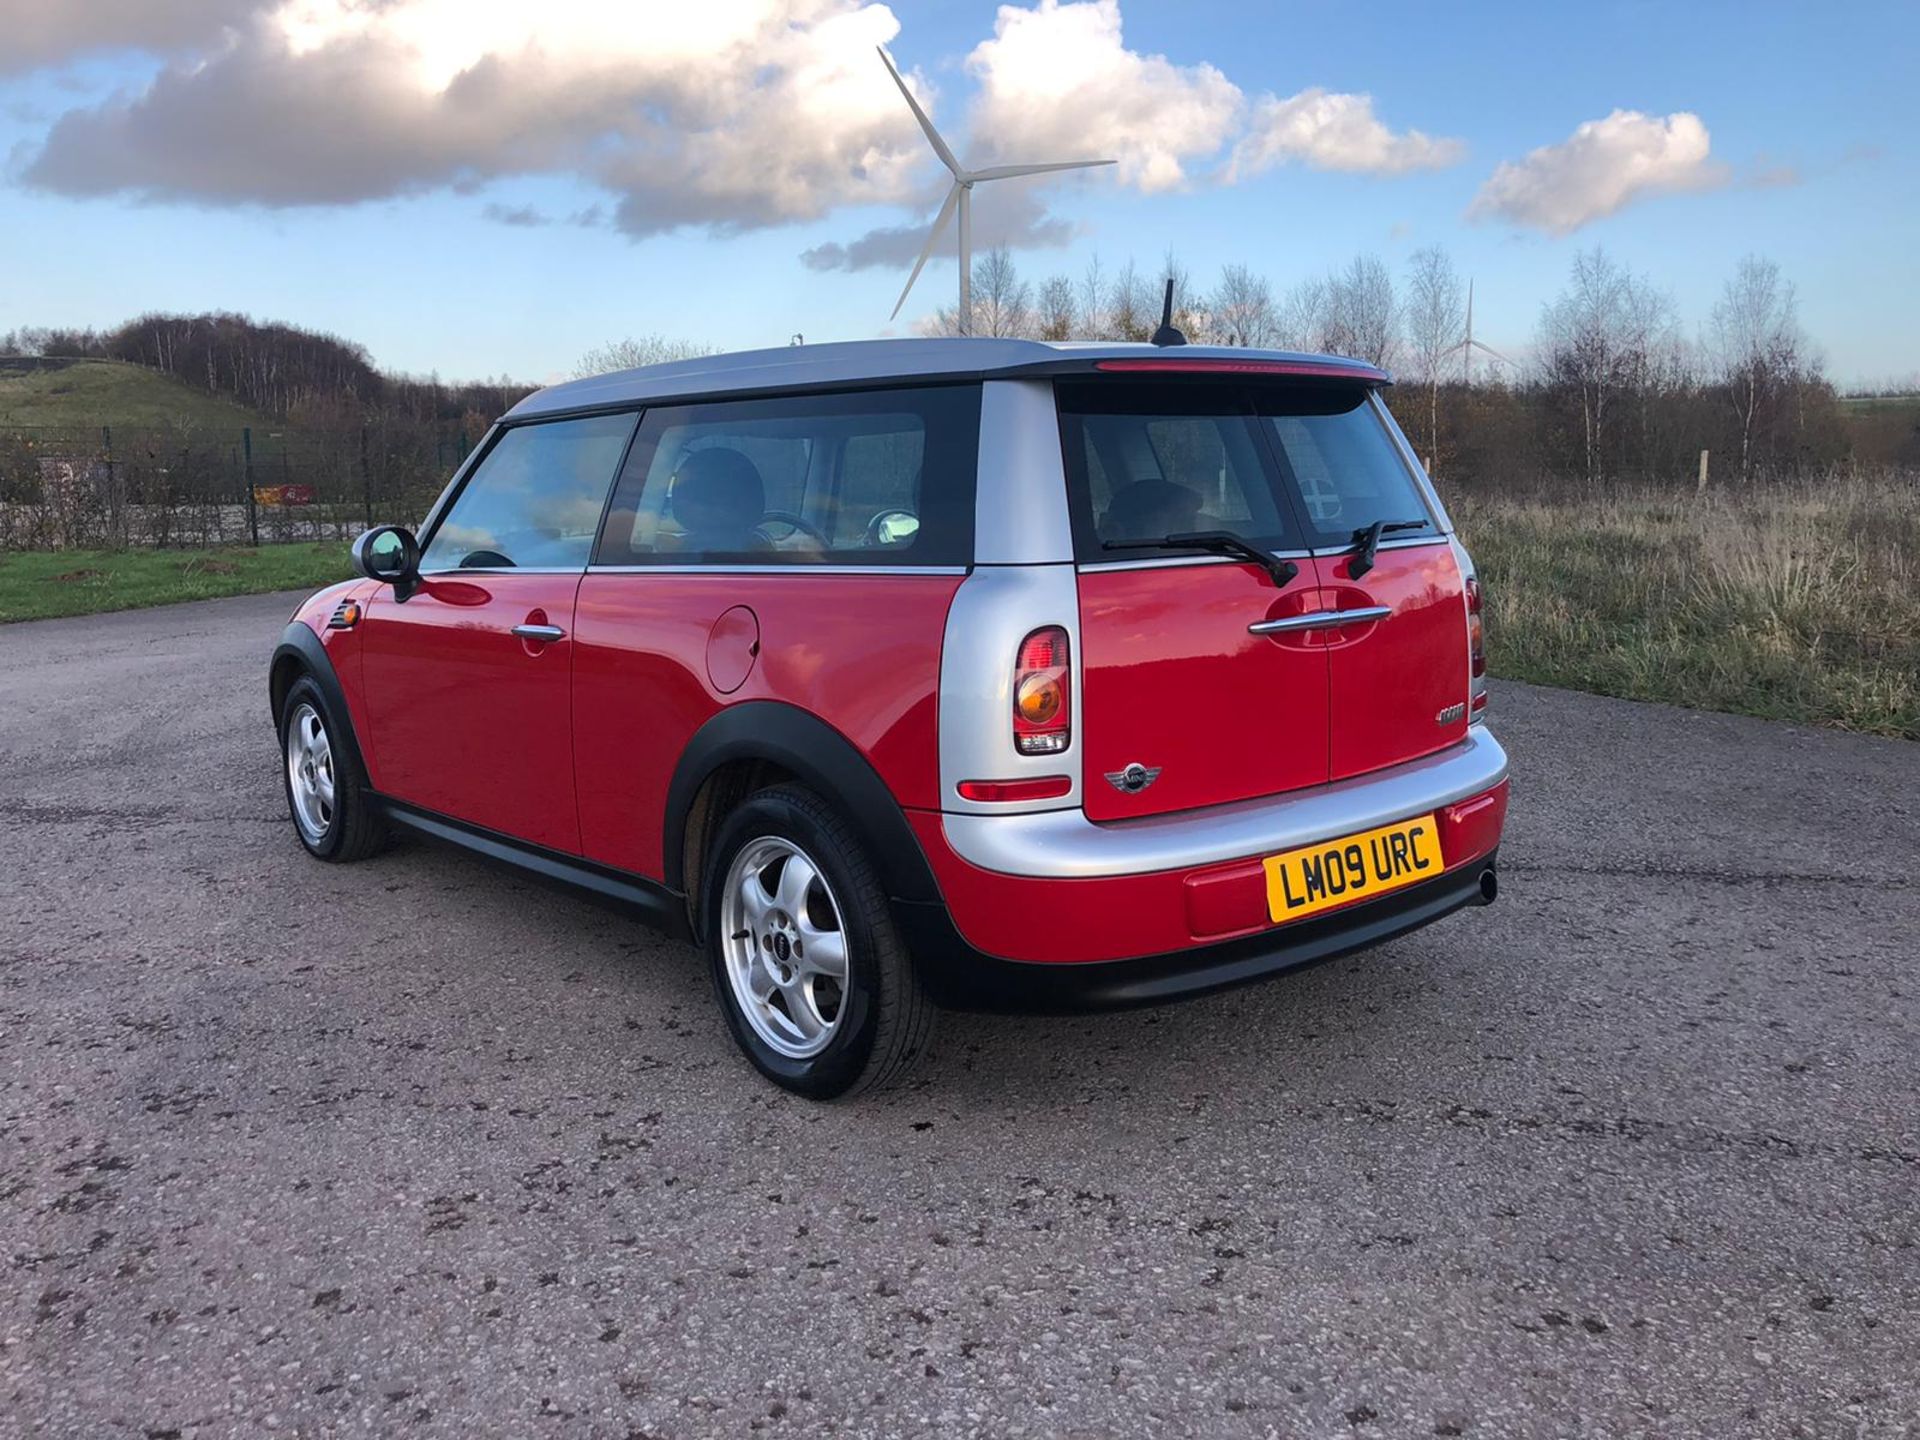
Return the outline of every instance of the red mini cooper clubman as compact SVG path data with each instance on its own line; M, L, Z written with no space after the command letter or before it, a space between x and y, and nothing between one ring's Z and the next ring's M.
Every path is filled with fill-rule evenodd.
M705 950L726 1022L753 1065L780 1086L821 1098L893 1078L925 1047L935 1008L1062 1009L1161 1002L1255 979L1371 945L1495 896L1508 760L1486 726L1479 588L1442 505L1378 395L1388 377L1354 361L1235 349L1062 345L985 338L842 343L700 359L565 384L527 398L496 426L414 533L384 525L355 542L360 578L303 604L272 657L271 694L298 838L320 860L361 860L400 827L623 901Z

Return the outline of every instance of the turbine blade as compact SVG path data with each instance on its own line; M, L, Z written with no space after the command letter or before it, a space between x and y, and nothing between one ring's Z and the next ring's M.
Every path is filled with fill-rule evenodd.
M883 47L875 47L937 155L945 166L958 178L962 175L961 166L905 83L901 75Z
M945 200L934 221L926 243L914 265L889 320L897 318L913 285L930 257L955 209L960 191L957 181L949 190Z
M1510 365L1517 363L1492 347L1478 340L1471 341L1472 346Z
M969 173L964 177L970 181L982 181L1111 165L1118 162L1108 159L1104 160L1082 160L1037 164L1007 165L992 167Z

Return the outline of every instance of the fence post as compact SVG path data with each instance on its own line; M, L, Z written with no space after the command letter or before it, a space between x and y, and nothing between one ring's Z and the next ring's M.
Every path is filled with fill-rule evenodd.
M364 422L360 429L360 466L363 489L365 524L370 529L374 526L373 493L369 452L369 434L368 427Z
M1710 452L1706 449L1702 449L1699 458L1697 493L1705 493L1708 487L1709 471L1709 456Z
M122 507L118 488L112 449L111 428L108 424L101 426L103 458L107 485L107 502L109 510L109 524L108 544L116 544L124 542Z
M260 542L255 493L251 427L243 427L242 433L247 514L252 545L257 549Z

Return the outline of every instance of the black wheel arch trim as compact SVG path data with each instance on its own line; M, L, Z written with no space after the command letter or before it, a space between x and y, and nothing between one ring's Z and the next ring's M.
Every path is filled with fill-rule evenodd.
M286 697L301 672L311 678L320 690L341 733L330 738L342 745L365 774L366 768L354 730L353 716L330 657L316 632L302 621L294 620L287 625L273 654L269 669L269 698L276 729L280 722Z
M931 870L901 806L885 782L849 738L811 713L785 702L757 700L730 705L708 721L688 742L674 771L667 797L663 856L666 887L685 893L685 843L692 807L706 781L722 766L735 761L757 761L780 766L836 807L861 836L892 900L920 903L938 902L941 898Z

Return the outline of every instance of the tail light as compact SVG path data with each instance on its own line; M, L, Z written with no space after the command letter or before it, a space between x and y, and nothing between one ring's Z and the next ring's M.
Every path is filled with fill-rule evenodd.
M1476 722L1482 718L1488 703L1486 675L1487 667L1484 642L1483 599L1478 577L1468 576L1465 583L1470 671L1469 722Z
M1035 630L1021 642L1016 661L1013 691L1013 732L1016 750L1023 755L1057 754L1069 748L1071 733L1071 694L1068 637L1064 629L1056 626Z
M1481 589L1477 577L1469 576L1465 582L1468 620L1468 635L1470 659L1470 674L1475 680L1484 677L1487 669L1485 657Z

